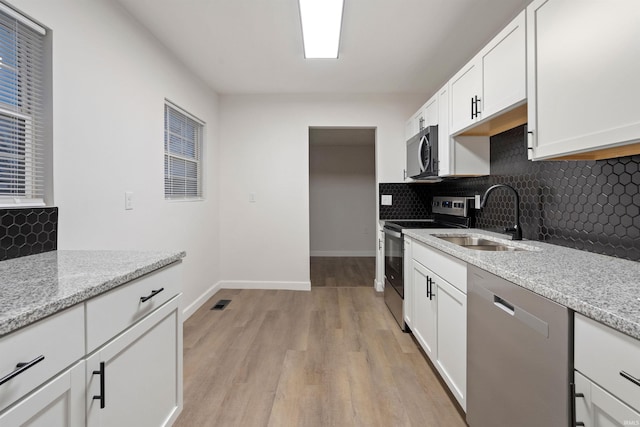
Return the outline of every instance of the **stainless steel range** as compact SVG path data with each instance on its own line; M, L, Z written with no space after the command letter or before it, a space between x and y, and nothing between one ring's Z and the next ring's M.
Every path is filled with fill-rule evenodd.
M433 218L422 220L393 220L385 221L384 229L385 237L385 283L384 294L385 302L403 331L408 331L404 321L403 309L404 291L404 274L403 270L404 242L403 229L443 228L471 228L473 218L471 214L474 202L474 198L461 197L433 196L432 205Z

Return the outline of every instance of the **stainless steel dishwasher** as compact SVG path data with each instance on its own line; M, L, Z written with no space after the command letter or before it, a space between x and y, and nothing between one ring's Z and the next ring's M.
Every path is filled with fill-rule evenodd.
M467 368L467 422L470 427L568 427L571 422L570 387L572 354L570 336L572 317L567 308L476 267L468 265Z

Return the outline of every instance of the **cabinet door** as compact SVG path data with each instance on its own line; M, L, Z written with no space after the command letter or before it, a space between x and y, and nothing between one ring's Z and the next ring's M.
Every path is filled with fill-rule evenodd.
M576 398L576 421L584 423L584 427L612 427L635 426L640 425L640 413L626 405L611 394L580 374L579 372L575 372Z
M87 377L87 426L119 426L154 427L172 424L182 407L182 327L178 296L98 350L86 361Z
M431 126L438 125L439 122L438 117L438 98L437 93L425 103L422 108L424 120L424 126Z
M20 426L27 425L31 427L80 427L85 425L84 401L85 397L84 388L85 378L84 361L78 363L26 397L10 409L0 415L0 426Z
M439 176L446 176L451 175L453 171L452 164L453 160L451 146L452 141L449 130L450 114L449 109L450 105L449 98L449 85L447 82L438 92L438 146Z
M412 282L412 240L405 236L404 239L403 270L403 277L405 278L403 306L404 318L406 324L411 328L413 328L413 314L414 300L413 293L414 291Z
M414 124L414 118L413 116L406 122L405 127L405 141L409 139L417 133L417 130L415 125Z
M384 277L384 232L378 223L377 231L378 239L378 249L376 259L376 291L381 292L384 290L384 286L385 282Z
M482 92L482 72L480 58L481 57L477 56L462 68L450 81L450 133L455 134L466 128L476 122L483 114L474 114L477 112L481 113L483 108ZM479 104L476 108L476 97Z
M525 10L496 36L481 53L482 69L483 94L482 117L487 118L497 113L507 110L516 105L522 103L526 100L526 55Z
M436 320L436 302L433 296L430 299L429 292L430 288L429 281L431 272L418 262L414 260L412 262L412 269L413 299L414 303L413 310L413 332L415 337L431 360L435 360L436 354Z
M437 286L436 296L437 306L437 366L450 390L465 411L466 409L466 311L467 307L465 294L436 275L432 278Z
M408 122L407 130L409 134L407 135L407 139L417 134L422 129L425 127L424 111L423 111L422 106L410 119Z
M640 86L637 79L640 74L640 2L635 0L595 1L578 2L551 0L536 0L527 7L528 85L528 129L530 133L530 158L541 159L627 144L640 139Z

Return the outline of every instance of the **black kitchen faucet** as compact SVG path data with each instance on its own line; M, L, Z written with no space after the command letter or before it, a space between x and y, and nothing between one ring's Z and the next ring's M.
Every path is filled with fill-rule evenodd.
M522 231L520 223L520 211L519 207L520 201L518 192L512 187L508 185L502 184L497 184L488 188L483 195L481 200L480 207L482 209L485 207L489 194L494 190L498 188L503 187L508 189L512 191L515 197L515 224L513 227L509 227L504 230L511 235L513 240L522 240Z

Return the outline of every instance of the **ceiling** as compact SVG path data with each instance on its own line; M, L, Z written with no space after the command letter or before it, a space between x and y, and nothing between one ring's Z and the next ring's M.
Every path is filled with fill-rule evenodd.
M118 2L138 21L146 27L188 67L217 92L222 94L253 93L416 93L432 94L532 0L345 0L339 60L322 59L304 60L297 0L113 0Z

